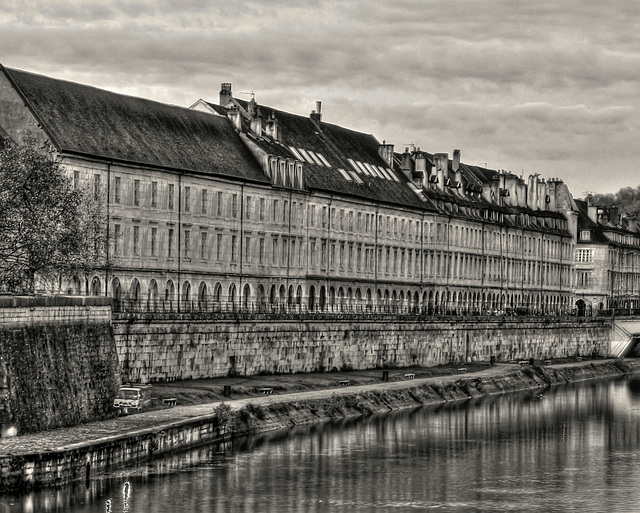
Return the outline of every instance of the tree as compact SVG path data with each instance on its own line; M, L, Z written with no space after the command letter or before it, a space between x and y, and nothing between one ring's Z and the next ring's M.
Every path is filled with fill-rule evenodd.
M56 290L64 278L83 276L92 271L108 268L108 240L107 219L103 200L97 199L85 188L75 186L53 154L44 148L36 149L33 139L27 139L22 147L14 144L10 139L0 137L0 293L27 293L32 294L41 289Z

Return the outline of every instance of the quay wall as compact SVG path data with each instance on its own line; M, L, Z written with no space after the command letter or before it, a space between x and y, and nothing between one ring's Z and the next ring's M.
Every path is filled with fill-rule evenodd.
M374 318L333 317L270 318L257 315L246 319L227 317L208 319L186 314L182 316L114 316L114 333L121 369L122 382L143 383L240 375L319 372L436 365L474 360L488 362L493 355L497 361L534 358L540 359L580 355L608 355L610 346L611 321L580 318L553 320L542 318L463 318L416 320L381 315Z
M114 414L112 403L119 385L120 376L116 348L111 325L111 309L110 300L103 298L72 297L0 297L0 420L2 435L35 432L108 418Z
M505 372L492 376L479 377L470 375L446 382L428 380L407 381L405 387L389 389L360 391L342 390L340 396L333 389L325 390L324 396L307 399L293 401L285 396L260 397L240 408L233 408L233 402L227 403L230 407L212 407L210 414L170 423L160 424L153 427L50 451L0 455L0 492L62 486L78 481L86 481L88 487L91 479L97 475L130 466L143 464L159 456L168 456L201 445L227 441L238 437L324 421L329 419L363 416L407 408L439 405L472 398L533 389L595 379L607 379L640 372L640 360L602 360L561 368L550 366L519 367L505 366Z

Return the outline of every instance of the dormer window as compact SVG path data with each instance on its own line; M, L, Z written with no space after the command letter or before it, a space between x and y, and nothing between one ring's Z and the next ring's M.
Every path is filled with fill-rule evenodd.
M581 230L580 233L580 240L584 240L586 241L591 240L591 231L589 230Z

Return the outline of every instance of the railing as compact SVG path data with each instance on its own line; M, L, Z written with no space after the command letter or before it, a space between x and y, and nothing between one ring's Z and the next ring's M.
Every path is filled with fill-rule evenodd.
M390 315L394 316L426 318L447 317L451 318L468 316L493 318L540 317L585 317L577 309L560 308L521 307L500 309L467 305L417 306L405 303L372 304L364 302L318 303L310 305L308 301L302 302L238 302L203 300L176 301L172 300L127 300L113 300L113 312L117 314L156 314L160 315L171 314L196 314L202 317L228 314L238 316L258 315L273 316L381 316Z

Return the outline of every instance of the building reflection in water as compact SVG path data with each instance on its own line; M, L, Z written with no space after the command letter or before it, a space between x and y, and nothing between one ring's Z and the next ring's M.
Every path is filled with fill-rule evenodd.
M591 383L531 394L494 397L433 409L420 409L371 418L330 423L246 439L230 444L204 447L153 462L142 469L121 471L89 483L60 490L36 492L24 496L0 497L0 512L107 512L107 499L112 513L264 511L358 511L436 507L446 511L461 509L481 509L485 511L574 511L633 510L639 499L640 381L629 380L603 383Z

